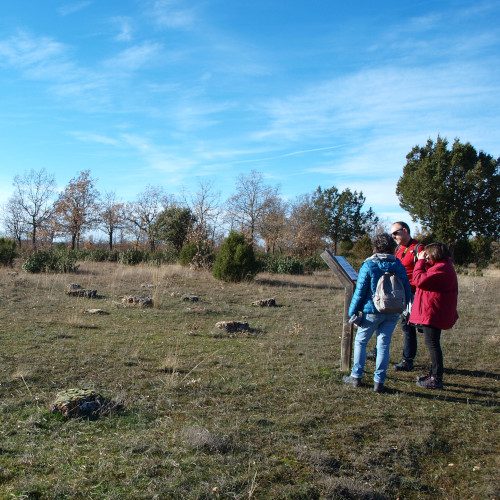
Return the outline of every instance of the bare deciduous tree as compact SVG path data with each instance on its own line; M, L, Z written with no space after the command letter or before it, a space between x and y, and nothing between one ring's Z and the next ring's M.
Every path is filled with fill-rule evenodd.
M14 197L10 198L4 206L3 217L2 217L6 233L16 241L18 247L21 248L22 243L22 239L29 231L29 227L25 222L23 213L20 205L14 194Z
M314 216L314 207L312 201L308 195L304 195L297 198L291 207L290 215L287 221L286 230L286 240L292 253L299 256L310 255L321 247L321 232Z
M269 199L264 213L258 224L258 231L265 243L265 248L266 252L274 253L277 247L282 247L284 243L283 239L286 222L287 205L277 195Z
M19 216L22 224L27 225L31 233L32 248L36 248L36 239L38 230L52 217L54 209L52 201L56 186L54 176L47 173L44 168L37 172L32 169L29 172L25 172L23 176L15 175L14 182L15 193L10 202L17 207L12 206L11 215Z
M116 196L114 192L106 192L99 207L99 227L108 235L109 249L113 250L113 237L116 231L124 228L125 224L125 205L116 200Z
M156 245L155 224L160 213L164 211L170 204L170 197L166 195L161 187L156 187L148 185L143 193L139 194L136 201L127 204L126 211L126 218L129 224L135 228L134 233L138 230L147 237L149 245L151 251L155 251Z
M56 205L56 210L57 228L58 230L71 236L71 249L79 246L80 237L83 232L92 228L97 224L98 218L98 210L97 204L99 193L94 186L95 181L90 177L90 170L81 171L78 177L71 179L68 185L60 195Z
M228 216L234 229L240 230L245 236L248 242L255 246L257 240L258 232L261 222L275 202L278 195L279 188L266 185L263 180L263 175L253 169L248 176L242 174L238 177L236 185L236 193L228 199L226 203Z
M195 223L193 229L193 239L198 243L204 242L206 243L214 238L214 234L217 228L217 222L221 214L220 199L220 192L214 190L213 182L203 182L199 181L198 191L189 197L188 204L195 219Z

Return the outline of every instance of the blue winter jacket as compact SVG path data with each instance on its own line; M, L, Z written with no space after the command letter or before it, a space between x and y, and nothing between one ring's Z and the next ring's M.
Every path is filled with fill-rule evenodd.
M402 263L393 255L389 254L375 254L364 261L360 269L355 290L349 308L349 317L360 312L371 314L380 314L374 305L372 297L375 293L378 280L387 271L394 273L401 280L404 286L407 304L411 299L411 289L406 270Z

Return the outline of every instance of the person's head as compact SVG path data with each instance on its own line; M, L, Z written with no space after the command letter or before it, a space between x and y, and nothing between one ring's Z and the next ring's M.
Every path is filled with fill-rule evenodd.
M397 245L395 241L390 234L386 233L381 233L374 236L371 241L373 247L374 253L389 254L394 254Z
M442 243L436 242L425 246L424 250L425 250L428 260L432 262L438 262L442 260L446 259L450 257L450 253L446 245Z
M391 230L391 234L394 239L398 245L401 244L406 246L411 240L410 229L408 225L405 222L399 221L392 224Z

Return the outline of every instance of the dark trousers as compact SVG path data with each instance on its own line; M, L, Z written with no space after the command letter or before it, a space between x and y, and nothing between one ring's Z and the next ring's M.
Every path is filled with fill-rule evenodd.
M429 350L431 361L431 376L438 380L442 380L444 370L442 350L440 344L441 329L430 326L422 326L422 330L424 334L425 344Z
M415 326L408 323L409 316L403 317L402 315L401 320L401 324L404 336L403 359L411 363L412 363L416 355L417 351L417 332Z

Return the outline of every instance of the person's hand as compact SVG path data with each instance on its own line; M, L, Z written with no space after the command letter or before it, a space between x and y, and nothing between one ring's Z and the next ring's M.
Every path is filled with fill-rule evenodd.
M420 250L417 256L418 260L422 260L426 258L426 255L425 250L421 250L421 252Z

